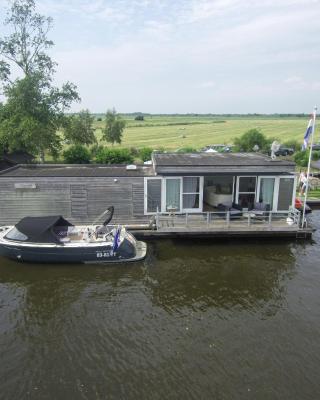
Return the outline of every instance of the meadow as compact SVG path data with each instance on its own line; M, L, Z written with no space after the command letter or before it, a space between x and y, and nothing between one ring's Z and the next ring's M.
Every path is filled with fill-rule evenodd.
M147 146L154 149L161 148L168 150L176 150L180 148L189 146L199 149L205 145L216 144L232 144L235 137L242 135L249 129L258 128L268 137L276 138L282 143L288 140L294 139L302 142L304 133L308 122L308 118L268 116L262 117L241 117L187 116L145 116L144 121L135 121L133 116L124 116L127 124L124 132L121 147L134 147L139 148ZM96 120L95 125L97 137L101 137L101 129L105 122Z

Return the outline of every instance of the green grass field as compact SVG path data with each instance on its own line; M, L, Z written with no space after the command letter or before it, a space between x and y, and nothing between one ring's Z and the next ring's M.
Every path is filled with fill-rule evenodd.
M163 147L167 150L176 150L182 147L191 146L198 149L206 145L213 144L232 144L235 137L239 136L248 130L254 128L258 128L268 137L275 137L282 143L290 139L294 139L302 142L307 123L307 118L281 117L225 117L181 116L146 116L144 121L135 121L133 117L125 117L127 124L123 137L121 147L135 147L140 148L146 146L154 149ZM103 120L95 122L97 137L101 137L101 128L104 124Z

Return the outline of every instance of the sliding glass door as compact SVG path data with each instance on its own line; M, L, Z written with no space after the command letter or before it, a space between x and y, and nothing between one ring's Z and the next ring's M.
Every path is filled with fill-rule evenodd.
M274 198L275 186L275 182L276 178L274 177L259 177L258 190L258 201L267 204L269 204L270 208L270 210L273 210Z
M280 177L279 180L278 196L277 207L278 211L287 211L292 206L293 202L293 194L294 190L295 182L294 178L290 177Z
M240 176L238 177L237 186L237 192L236 201L241 207L246 208L253 208L255 202L256 194L256 187L257 177L253 176Z

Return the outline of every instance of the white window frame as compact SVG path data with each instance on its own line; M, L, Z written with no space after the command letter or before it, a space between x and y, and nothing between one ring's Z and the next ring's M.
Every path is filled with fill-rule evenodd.
M296 192L297 182L297 177L292 175L276 175L278 176L272 175L259 175L258 178L258 182L257 189L256 198L259 199L261 180L261 178L274 178L275 180L274 185L273 202L273 206L272 211L275 212L285 212L289 210L278 210L278 200L280 183L280 179L283 178L287 178L294 179L294 183L293 190L291 206L294 207L295 203Z
M271 211L276 212L277 210L277 203L278 197L279 185L278 176L260 175L258 177L257 190L256 195L256 199L259 200L260 193L261 179L266 178L270 178L274 179L273 201L273 206Z
M153 180L158 179L156 180L161 180L161 207L162 209L163 195L163 182L162 177L159 177L156 176L152 177L145 177L144 180L144 215L153 215L156 213L154 212L148 212L147 209L148 204L147 203L148 200L147 185L148 180ZM159 210L160 213L163 210Z
M277 195L276 199L277 209L278 212L286 212L289 210L279 210L278 207L278 198L280 183L280 179L283 178L290 178L294 180L293 189L292 200L291 205L294 209L295 205L296 190L297 184L297 177L292 175L281 175L277 177L278 181L277 186Z
M182 193L181 200L181 208L182 212L194 213L198 213L203 211L203 195L204 177L202 176L183 176L181 180L182 182L182 188L181 195ZM199 178L199 192L187 192L183 192L183 178ZM199 207L197 208L183 208L183 194L197 194L199 193Z
M186 213L186 212L191 213L198 213L203 211L203 197L204 177L197 175L195 176L179 176L161 177L157 176L153 177L144 177L144 215L154 215L156 212L147 212L147 203L148 199L147 186L147 181L151 179L157 179L161 180L161 208L159 212L167 213L166 206L166 181L170 179L178 179L180 182L180 210L175 213L179 214ZM199 208L185 209L183 207L183 177L199 178Z
M236 204L239 204L239 194L255 194L255 198L254 202L256 202L257 194L258 176L256 175L240 175L242 176L237 176L236 189L236 196L235 200ZM254 178L256 179L255 192L239 192L239 188L240 178Z

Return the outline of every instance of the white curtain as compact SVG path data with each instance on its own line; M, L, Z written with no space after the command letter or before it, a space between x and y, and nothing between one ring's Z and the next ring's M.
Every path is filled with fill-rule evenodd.
M166 205L167 209L171 209L176 208L174 209L180 210L180 179L167 179L166 182Z

